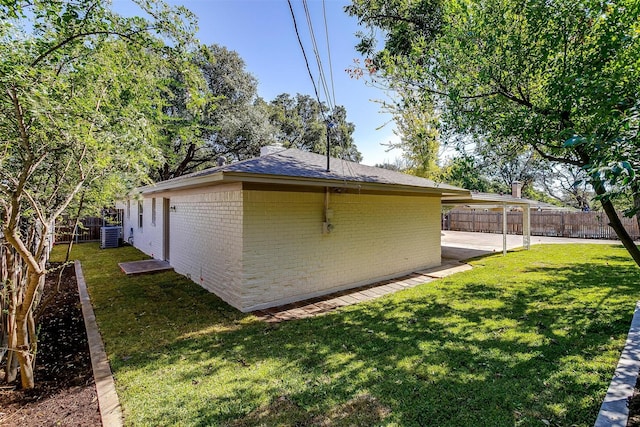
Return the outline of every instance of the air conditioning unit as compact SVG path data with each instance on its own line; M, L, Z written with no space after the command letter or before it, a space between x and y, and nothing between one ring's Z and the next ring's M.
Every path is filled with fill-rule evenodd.
M101 229L101 249L110 248L116 248L119 246L119 242L121 231L121 227L117 226L102 226Z

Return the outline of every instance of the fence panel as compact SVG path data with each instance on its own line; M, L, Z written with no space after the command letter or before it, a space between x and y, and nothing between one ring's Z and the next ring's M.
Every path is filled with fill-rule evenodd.
M617 239L615 232L609 225L605 214L601 212L573 212L551 211L531 211L531 235L537 236L566 237L596 239ZM459 231L502 233L502 212L478 210L461 210L455 209L443 215L443 229ZM522 212L514 211L507 213L507 233L512 234L522 234ZM640 229L635 218L627 218L620 215L623 225L634 240L640 239Z
M73 240L77 242L93 242L100 241L100 229L103 225L103 219L99 217L88 217L81 219L76 233L74 233L74 221L63 219L56 223L55 232L56 233L55 238L56 243L68 243Z

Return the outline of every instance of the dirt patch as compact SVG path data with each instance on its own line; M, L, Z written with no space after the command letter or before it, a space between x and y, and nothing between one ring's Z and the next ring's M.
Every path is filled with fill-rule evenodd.
M43 426L100 426L101 422L89 351L73 265L64 268L63 276L59 291L54 300L46 309L40 321L39 344L35 374L36 386L35 390L21 391L19 381L10 385L14 390L0 389L0 426ZM47 277L44 293L45 297L53 292L57 278L57 273Z
M258 408L243 418L227 425L231 427L239 427L259 425L269 426L274 425L293 425L303 427L338 427L359 426L380 425L385 418L390 414L390 409L381 403L374 397L364 393L355 397L344 404L336 407L324 415L312 415L299 406L286 396L278 397L266 406Z

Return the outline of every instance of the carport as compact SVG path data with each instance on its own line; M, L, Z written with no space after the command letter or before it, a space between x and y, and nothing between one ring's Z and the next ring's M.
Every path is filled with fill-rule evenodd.
M475 209L502 209L502 215L503 255L507 254L507 211L509 207L516 207L522 209L523 215L523 222L522 226L523 234L523 246L526 250L530 249L531 235L530 210L532 206L536 206L539 202L510 195L502 195L489 193L471 192L467 195L461 196L442 196L442 207L456 207L463 206ZM517 195L520 192L514 190Z

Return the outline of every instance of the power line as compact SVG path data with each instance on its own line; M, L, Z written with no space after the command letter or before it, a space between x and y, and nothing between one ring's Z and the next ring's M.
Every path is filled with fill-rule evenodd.
M324 71L317 42L314 31L311 17L308 6L307 0L303 0L302 2L305 13L306 18L313 50L316 59L316 63L318 67L319 77L320 84L324 92L330 111L334 109L334 105L332 104Z
M331 57L331 53L329 39L327 19L326 10L326 5L325 0L322 1L323 10L323 14L325 30L327 49L328 58L329 64L330 79L333 98L333 102L334 108L337 106L335 94L335 88L333 74L333 70Z
M300 36L295 15L291 2L291 0L287 0L293 21L295 33L296 33L297 39L301 48L306 66L307 70L313 86L316 98L320 105L320 109L322 116L326 118L322 110L321 105L322 103L320 99L315 81L312 74L307 56Z
M326 97L331 119L335 115L336 109L336 103L335 88L332 68L325 0L323 0L323 14L328 57L330 72L331 92L329 89L316 38L308 5L307 0L302 0L309 31L310 38L319 73L319 82ZM321 114L326 124L327 140L327 171L330 170L329 160L330 156L330 134L333 123L330 122L323 109L323 103L320 99L317 85L313 76L307 55L303 44L301 38L291 0L287 0L293 21L297 39L302 51L308 73L313 85L315 94ZM345 167L345 158L348 154L345 142L342 138L338 138L338 143L342 149L342 174L346 176L344 169ZM350 165L347 161L346 166L350 174L355 175Z

